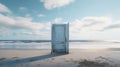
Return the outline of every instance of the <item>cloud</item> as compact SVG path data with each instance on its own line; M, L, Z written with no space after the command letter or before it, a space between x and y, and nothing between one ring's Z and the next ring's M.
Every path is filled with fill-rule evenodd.
M70 25L70 33L69 31L70 35L70 39L104 39L102 40L109 39L107 40L112 39L119 39L118 36L119 38L120 30L120 21L118 20L113 20L113 18L102 16L87 16L89 17L85 17L81 19L77 19L69 23Z
M29 32L23 31L19 32L15 32L14 34L19 36L20 35L25 35L29 36L27 35L34 36L48 36L49 34L48 33L50 32L46 32L36 31Z
M104 27L111 25L112 21L112 19L108 17L100 16L101 17L93 16L88 16L86 17L85 17L81 19L77 19L71 22L70 23L70 37L71 35L70 39L75 39L79 38L77 39L81 38L85 38L86 37L91 38L92 35L94 38L94 36L97 37L96 34L99 35L101 31L99 31L104 29Z
M42 39L46 39L50 38L51 26L51 22L45 22L47 23L39 22L34 22L33 23L32 18L25 17L15 16L8 16L1 14L0 15L0 33L1 31L0 36L2 37L3 36L7 36L11 35L16 36L25 36L23 35L28 36L30 36L36 38L34 37L38 38L38 37Z
M2 14L0 14L0 25L5 25L6 26L15 24L15 20L13 18L6 16Z
M119 29L120 27L120 21L113 21L115 22L110 25L104 28L104 30L117 29Z
M38 14L38 17L46 17L46 15L42 14Z
M11 13L11 12L8 7L7 7L4 5L0 3L0 12L3 13Z
M39 37L44 36L48 37L46 36L50 37L48 36L49 34L47 33L50 33L51 27L51 22L44 22L46 23L40 22L35 22L34 23L33 18L30 17L30 14L26 14L26 17L17 16L11 15L6 15L1 13L6 13L10 14L11 12L5 5L1 4L0 5L0 33L1 31L0 36L4 36L13 34L18 35L23 35L27 34L25 35L41 36ZM25 7L20 7L19 10L23 10L21 11L26 10L28 9ZM43 14L39 14L39 17L45 17L45 15ZM26 31L24 32L22 32L22 31ZM16 31L17 29L17 33ZM21 31L20 33L19 31L20 31ZM43 30L45 31L42 31ZM27 32L28 31L30 32Z
M25 17L31 17L31 14L26 14Z
M70 25L72 29L73 27L73 30L80 31L81 30L85 30L98 31L102 30L106 27L111 25L113 22L111 18L107 17L99 16L101 17L92 17L88 16L90 17L85 17L81 19L77 19L69 24L72 24Z
M45 23L38 22L34 22L33 23L32 18L25 17L21 17L17 16L19 17L14 17L6 16L2 14L0 14L0 27L3 27L13 29L24 29L35 30L39 30L44 29L45 25L48 25Z
M54 21L54 23L59 23L63 21L63 19L61 18L55 18Z
M6 36L10 34L10 30L4 27L0 27L0 36Z
M107 34L112 33L110 32L115 32L115 33L112 34L115 34L117 32L114 31L120 32L119 30L120 26L120 21L116 21L109 17L100 16L96 17L98 16L87 16L89 17L85 17L81 19L77 19L69 23L70 25L70 38L73 39L86 38L84 37L89 38L91 38L92 35L93 39L98 37L99 38L103 36L107 36ZM1 31L0 35L10 35L12 33L18 36L19 35L31 36L36 37L36 38L41 37L45 39L46 37L46 39L50 38L51 34L51 24L53 23L49 22L44 22L46 23L40 22L35 22L34 23L33 18L27 17L16 16L12 16L1 14L0 15L0 33ZM52 21L55 23L63 23L63 18L56 18ZM101 34L101 32L105 33L103 34ZM101 31L102 30L103 30L105 31Z
M73 0L41 0L39 1L43 2L45 8L49 10L52 9L62 7L71 3L75 1Z
M19 10L24 11L28 10L27 9L26 7L20 7Z

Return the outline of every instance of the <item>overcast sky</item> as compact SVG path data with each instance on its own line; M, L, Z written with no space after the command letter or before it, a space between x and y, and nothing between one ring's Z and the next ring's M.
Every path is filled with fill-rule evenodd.
M99 40L120 40L120 0L0 0L0 40L14 40L18 39L20 40L25 39L34 40L51 39L51 24L56 23L68 23L69 21L70 27L70 39L77 39L84 40L82 39Z

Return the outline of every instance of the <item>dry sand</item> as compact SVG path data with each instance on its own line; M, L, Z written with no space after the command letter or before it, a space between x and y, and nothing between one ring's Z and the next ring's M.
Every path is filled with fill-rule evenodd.
M120 67L120 57L119 59L120 55L120 51L113 51L97 50L79 50L81 49L76 50L78 49L74 50L76 49L71 49L69 54L50 54L50 50L0 50L0 67ZM92 66L89 65L94 65ZM107 66L104 66L105 65ZM110 66L111 65L113 66Z

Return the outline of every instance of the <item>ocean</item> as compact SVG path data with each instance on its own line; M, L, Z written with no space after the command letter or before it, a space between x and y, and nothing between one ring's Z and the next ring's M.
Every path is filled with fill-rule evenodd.
M51 49L51 41L49 40L0 40L0 49ZM69 48L72 49L103 49L116 50L120 50L120 42L112 41L104 41L90 40L73 40L75 41L70 41L69 44Z

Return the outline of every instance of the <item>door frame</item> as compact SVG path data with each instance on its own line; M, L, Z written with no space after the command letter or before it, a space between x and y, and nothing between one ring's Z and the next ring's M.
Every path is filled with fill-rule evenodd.
M52 41L51 45L52 43L52 48L51 53L59 53L55 51L54 46L55 45L54 42L54 38L55 34L52 33L57 32L55 30L56 25L57 26L63 26L64 28L65 41L65 46L64 44L65 50L65 52L59 52L62 53L69 53L69 24L52 24L52 32L51 31L52 37Z

